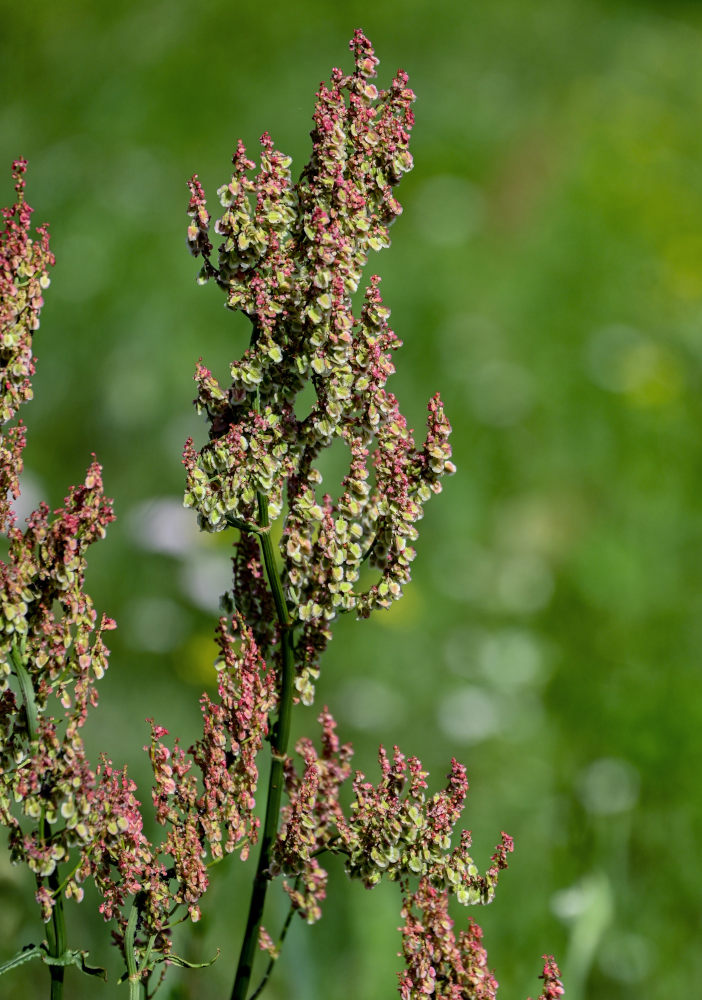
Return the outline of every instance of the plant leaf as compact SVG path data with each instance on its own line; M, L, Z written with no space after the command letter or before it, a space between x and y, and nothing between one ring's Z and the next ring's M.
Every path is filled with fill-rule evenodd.
M29 944L23 947L18 953L0 966L0 975L1 975L36 957L42 957L42 947L37 945Z
M80 969L84 974L92 976L98 976L107 981L107 972L104 968L91 966L87 963L88 951L66 950L61 956L53 956L49 954L46 943L42 943L39 949L41 953L44 963L51 966L61 966L65 967L73 965Z
M179 956L171 954L157 958L157 963L163 962L183 968L195 969L208 967L214 964L220 956L220 951L218 948L216 955L209 961L198 963L191 962Z

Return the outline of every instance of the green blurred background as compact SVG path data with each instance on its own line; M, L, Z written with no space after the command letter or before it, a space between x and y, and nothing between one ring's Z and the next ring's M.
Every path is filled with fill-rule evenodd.
M57 262L36 346L39 361L29 427L24 498L58 504L96 451L119 519L91 556L89 587L97 606L117 618L111 665L86 736L93 760L102 748L137 775L148 803L144 716L154 715L187 743L198 734L200 691L213 683L212 627L229 565L225 538L200 537L181 505L183 440L204 433L191 407L193 366L199 355L222 379L247 342L247 323L225 311L216 288L195 286L196 265L185 248L186 179L197 170L211 196L229 177L229 157L238 136L254 151L264 128L301 169L308 156L314 91L333 65L350 66L347 39L361 25L377 47L382 85L401 64L416 91L415 169L398 191L406 212L393 229L393 247L376 260L395 330L404 341L393 386L413 427L423 425L426 399L440 388L453 424L457 474L426 511L412 583L402 603L366 623L343 621L325 659L318 702L330 704L361 768L374 777L378 742L420 755L439 788L453 753L467 764L472 787L464 822L473 830L476 861L484 867L502 828L514 835L517 848L493 906L476 912L504 998L537 995L541 953L556 953L572 1000L649 1000L696 995L700 980L702 633L702 451L699 432L702 365L702 12L700 4L567 0L468 2L237 4L214 0L2 3L0 7L0 160L5 166L2 202L11 201L10 161L20 153L30 159L28 195L37 221L50 220ZM399 909L395 885L367 892L333 868L325 920L311 929L295 923L268 997L378 1000L394 995ZM205 918L180 949L191 959L223 953L213 969L169 976L165 997L228 996L248 890L248 870L234 859L217 871ZM41 934L26 876L1 859L0 959ZM94 959L116 968L90 900L69 910L72 945L90 945ZM45 970L26 968L2 983L3 995L45 995ZM69 972L71 997L120 995L113 983L101 988ZM265 923L274 932L285 911L277 892ZM313 729L313 711L302 711L298 729Z

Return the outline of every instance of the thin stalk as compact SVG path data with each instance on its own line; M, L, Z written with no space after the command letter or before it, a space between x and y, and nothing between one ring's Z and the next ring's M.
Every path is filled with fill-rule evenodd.
M129 994L129 1000L141 1000L143 994L141 974L137 966L135 950L135 940L139 911L137 898L134 899L125 931L124 944L124 954L128 972Z
M265 987L275 966L282 946L293 918L295 911L295 907L291 905L285 920L276 948L276 953L270 957L269 963L262 979L258 986L250 998L250 1000L257 1000ZM299 880L297 879L296 886Z
M258 534L269 584L275 605L282 636L282 673L278 714L271 738L272 760L268 786L265 819L258 864L254 879L250 904L231 1000L246 1000L250 982L270 875L269 870L277 834L284 777L283 767L289 739L291 711L294 688L294 660L292 624L286 603L269 532L264 530ZM265 495L258 493L259 526L262 530L269 527L268 505Z
M48 878L48 886L54 898L51 919L47 927L48 954L53 958L61 958L67 950L65 920L63 906L62 886L57 868ZM11 650L11 658L20 689L25 709L29 739L34 743L38 738L38 715L32 681L24 661L25 650L24 639L19 646L13 643ZM50 964L49 968L50 978L50 1000L62 1000L65 970L64 966ZM51 835L50 825L43 817L40 821L40 832L42 839L47 840Z
M56 869L48 878L48 885L55 899L51 920L47 927L47 939L49 955L56 958L63 956L67 949L66 938L66 931L62 897L60 889L60 881L58 872ZM51 979L50 996L51 1000L63 1000L63 987L65 970L64 966L51 964L49 970ZM45 820L44 827L45 836L49 834L48 824Z

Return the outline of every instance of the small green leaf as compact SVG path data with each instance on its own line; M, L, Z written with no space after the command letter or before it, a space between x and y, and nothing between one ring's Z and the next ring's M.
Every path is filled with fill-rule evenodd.
M162 956L157 959L156 963L163 962L183 968L195 969L208 967L214 964L220 956L220 950L218 949L216 954L211 961L200 963L190 962L179 956L172 954L166 956Z
M25 708L30 739L36 739L38 730L38 724L37 711L32 682L23 661L24 650L19 648L13 643L11 650L11 657L15 673L19 683Z
M17 954L0 966L0 975L1 975L15 968L36 957L42 957L42 950L40 946L28 944L24 946Z
M53 956L49 954L47 945L44 941L39 949L44 963L51 966L58 966L65 967L74 965L87 975L100 977L107 981L107 973L105 969L88 965L87 961L88 951L66 950L61 956Z

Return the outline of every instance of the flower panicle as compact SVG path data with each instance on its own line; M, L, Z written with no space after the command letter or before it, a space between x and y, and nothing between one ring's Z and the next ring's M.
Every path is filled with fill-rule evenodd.
M316 93L311 159L293 183L290 158L276 149L268 132L261 137L258 167L239 140L233 156L231 179L217 190L222 212L212 225L198 177L191 179L188 240L194 256L204 258L198 281L213 280L223 290L227 308L245 313L252 325L249 346L230 366L231 382L221 382L201 362L196 366L196 409L208 420L208 440L199 450L188 440L184 453L186 480L185 505L196 510L200 527L208 532L236 527L233 591L225 599L246 620L277 671L283 667L283 628L294 628L295 696L307 706L313 702L321 655L331 638L334 619L350 611L362 619L400 598L409 579L424 506L453 471L449 423L439 393L429 399L425 440L418 443L387 383L394 372L393 353L401 346L380 291L380 276L372 274L358 310L353 305L370 254L390 246L390 227L402 211L394 189L413 164L409 150L414 98L406 73L400 69L385 91L376 86L378 60L365 34L357 29L350 43L355 66L349 75L337 68ZM483 875L471 857L471 833L454 836L469 787L464 766L453 759L445 789L430 796L421 762L395 748L391 757L380 748L381 780L375 786L357 771L348 819L340 806L339 789L350 776L351 749L340 746L332 716L323 710L321 751L308 738L297 741L300 768L286 755L283 770L288 800L267 872L282 876L294 910L310 923L320 918L328 875L319 860L326 851L344 855L348 874L370 887L385 877L399 881L403 890L407 968L399 985L402 996L468 997L491 1000L497 988L475 923L455 938L447 909L451 895L464 905L489 904L514 843L504 832ZM281 518L279 550L287 623L263 627L260 619L275 621L255 540ZM338 490L324 486L317 456L337 441L347 448L350 463ZM275 948L265 934L260 940L272 955Z
M401 211L394 189L413 163L409 150L414 96L405 73L399 70L388 89L379 90L374 82L378 62L368 38L358 29L350 42L355 69L348 75L334 69L328 83L320 85L313 117L312 156L296 183L291 180L290 158L276 149L269 134L264 132L258 169L239 140L234 153L232 179L217 190L223 211L212 226L221 243L215 251L210 245L210 218L199 179L191 179L188 240L194 255L206 258L199 280L213 278L224 291L228 308L243 312L252 322L251 342L242 357L230 364L231 384L223 384L200 362L196 368L197 408L209 422L209 440L200 450L186 444L186 505L194 508L204 531L256 524L259 496L265 496L270 520L284 517L281 549L283 586L292 618L303 628L296 682L297 694L306 705L312 702L320 655L329 640L334 619L349 611L362 618L399 600L410 577L419 520L427 500L441 489L440 479L453 471L446 418L438 395L431 402L426 442L418 447L387 381L394 371L391 355L399 345L380 293L380 277L371 277L358 315L353 302L370 254L390 245L389 228ZM317 455L337 439L348 447L351 461L337 497L319 490L322 478L316 464ZM303 411L299 401L306 386L312 386L314 399ZM365 562L377 572L375 581L361 583Z
M283 809L283 823L277 839L272 868L272 874L283 873L286 877L294 876L294 883L284 880L284 887L291 899L294 909L310 924L322 917L321 905L326 895L327 872L317 860L323 852L336 850L339 831L345 821L339 798L341 787L350 777L353 751L350 744L341 745L336 732L336 722L326 706L318 717L322 730L319 754L309 738L301 738L294 748L305 764L303 774L299 776L290 757L286 759L285 780L289 804Z
M209 887L208 856L213 862L238 849L243 859L257 838L259 820L254 812L258 773L257 756L268 733L268 719L276 704L275 679L262 659L251 631L237 614L221 619L218 628L219 658L217 662L218 698L213 701L206 694L202 696L203 734L196 744L184 752L176 738L172 747L167 745L168 730L150 718L151 738L145 749L149 756L154 778L152 797L157 821L168 829L161 844L152 843L144 836L141 804L135 796L136 786L124 770L117 769L103 756L91 793L79 879L93 878L102 897L100 912L116 924L115 941L124 950L131 907L139 907L139 932L131 945L145 961L142 975L147 976L156 963L171 955L174 914L183 907L192 922L200 920L200 900Z
M437 889L427 877L421 879L415 892L410 892L407 882L403 884L403 906L401 911L404 923L400 929L402 937L402 956L405 962L405 969L398 974L398 990L402 1000L423 1000L429 994L440 1000L496 1000L498 983L488 966L487 953L482 943L482 930L473 920L456 938L453 921L448 910L449 892Z
M49 245L49 234L47 225L37 227L35 235L31 235L31 217L33 210L25 198L27 160L21 158L13 162L12 173L15 182L16 202L10 207L2 209L2 228L0 232L0 531L8 532L16 522L11 503L20 496L19 479L23 466L22 455L26 442L25 430L21 421L13 426L7 426L17 415L20 406L32 398L31 380L35 370L32 346L34 332L39 328L40 316L44 303L43 293L50 283L49 269L56 262Z
M152 797L157 821L168 829L161 844L153 845L143 836L140 806L134 795L136 788L124 771L116 772L109 761L103 761L97 815L110 818L90 856L89 872L94 875L103 897L102 914L118 923L117 942L123 946L132 897L139 900L141 936L137 944L143 955L149 937L156 937L149 954L169 956L174 910L184 906L193 923L200 919L199 901L209 886L208 857L215 861L239 848L242 859L256 840L259 822L254 812L258 772L257 757L268 731L268 720L276 701L274 679L260 655L252 633L236 613L231 619L221 618L218 628L219 658L217 662L218 700L202 696L203 736L185 753L176 739L172 748L167 745L168 730L150 718L151 738L145 749L150 758L154 779Z
M452 894L465 906L492 902L500 870L507 866L506 855L513 847L511 838L504 833L485 875L480 875L470 853L471 836L469 831L462 831L458 844L452 848L453 834L461 815L468 789L465 766L453 758L446 789L427 798L427 775L417 757L406 758L396 746L391 762L382 746L378 755L383 777L377 786L367 781L361 772L357 772L353 784L355 798L351 805L351 819L340 828L345 853L347 873L370 887L379 883L383 877L401 881L409 877L425 878L433 885Z
M405 969L398 974L398 989L402 1000L423 1000L429 994L440 1000L496 1000L498 983L488 964L488 955L482 942L483 930L471 919L466 927L456 936L448 906L451 893L436 886L426 875L420 879L417 889L412 893L407 880L402 881L403 898L402 955L405 962ZM553 956L545 956L541 977L545 985L537 1000L557 1000L565 993L558 968ZM503 848L509 851L510 838L503 834ZM499 847L496 853L504 861Z
M221 654L217 661L219 702L213 704L206 695L201 701L203 716L203 737L190 752L202 775L203 793L195 802L206 839L213 857L217 859L241 846L241 858L247 858L251 845L257 841L259 821L254 812L258 777L257 757L269 732L269 718L277 703L274 674L263 659L251 629L245 624L240 614L236 613L230 619L220 618L217 638Z
M94 870L93 852L103 837L112 837L98 773L91 768L80 733L90 709L98 704L97 684L107 668L109 653L104 636L116 623L104 614L100 619L84 586L89 546L103 538L114 517L111 501L105 497L101 468L94 455L81 485L71 487L61 507L52 512L44 502L28 515L23 529L17 525L11 501L18 498L26 431L21 422L8 426L22 404L32 399L31 378L35 370L32 348L54 259L45 225L31 233L31 208L25 199L26 160L20 159L13 164L16 198L14 206L2 210L3 226L0 236L0 529L7 537L7 554L0 567L0 821L8 829L11 858L28 866L37 880L36 899L45 922L66 899L82 900L84 879Z

